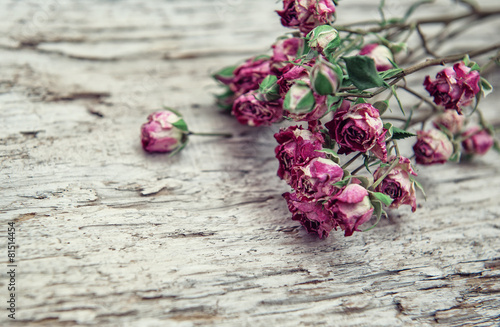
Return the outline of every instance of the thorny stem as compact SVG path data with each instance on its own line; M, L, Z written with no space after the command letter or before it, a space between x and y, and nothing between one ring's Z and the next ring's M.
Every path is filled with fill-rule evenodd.
M345 169L351 164L359 158L363 153L359 152L359 153L352 157L348 162L341 166L343 167L340 168Z

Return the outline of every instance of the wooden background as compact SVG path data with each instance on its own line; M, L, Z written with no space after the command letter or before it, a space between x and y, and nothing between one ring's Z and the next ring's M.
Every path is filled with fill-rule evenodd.
M265 51L284 32L274 11L281 5L273 0L72 1L68 0L26 1L0 0L0 97L1 225L1 271L7 271L6 224L14 220L17 228L17 322L6 319L7 279L3 272L0 279L1 326L430 326L494 326L500 324L500 171L498 154L492 153L463 164L419 168L420 179L428 191L429 200L419 199L419 209L413 215L407 207L393 212L372 231L344 238L342 232L333 232L326 241L310 236L291 219L281 194L288 188L277 176L273 134L279 127L255 129L238 125L231 117L219 114L211 96L219 90L208 74L220 68ZM178 157L144 154L139 141L139 129L149 113L164 105L181 110L192 131L218 131L234 133L231 139L195 138ZM377 0L343 0L338 10L340 22L377 18ZM457 38L462 45L488 44L499 41L500 21L497 17ZM488 121L498 121L499 92L488 97L482 106ZM441 0L437 10L424 10L424 16L452 11L449 0ZM390 14L400 14L403 9L400 1L387 1ZM500 86L499 73L488 76L496 88ZM485 6L499 5L496 0L480 1Z

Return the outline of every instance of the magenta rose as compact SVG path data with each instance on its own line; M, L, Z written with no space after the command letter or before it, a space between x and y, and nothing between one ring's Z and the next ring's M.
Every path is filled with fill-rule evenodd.
M372 216L374 209L371 204L368 191L363 187L357 184L350 184L343 188L341 192L336 195L330 200L326 206L332 213L336 222L340 225L341 229L345 232L344 236L351 236L354 231L359 231L358 227L369 220Z
M167 110L152 113L148 117L148 122L143 124L141 128L141 141L144 150L148 152L171 152L177 149L184 143L186 135L185 131L173 125L179 125L177 126L185 125L182 118L176 114Z
M464 125L465 120L465 116L459 114L453 110L447 110L437 116L433 121L433 125L438 129L442 129L444 127L453 134L456 134L460 132Z
M336 141L340 147L338 154L348 154L355 151L364 152L370 151L383 161L387 162L387 151L385 141L385 135L387 131L383 129L383 124L378 110L370 104L366 103L361 103L350 107L350 102L344 100L342 106L336 111L332 120L325 124L332 139Z
M269 102L258 100L256 97L257 91L251 91L238 97L234 102L232 108L232 113L241 124L252 126L269 126L283 118L282 100L280 99L276 101Z
M359 55L368 56L374 60L377 71L385 71L394 67L391 62L394 60L393 55L390 49L382 45L374 43L376 44L367 44L360 50Z
M342 180L344 172L340 166L331 160L324 158L314 158L305 165L297 169L297 180L295 185L292 185L300 195L310 199L319 200L326 200L335 193L338 189L334 184Z
M402 205L410 205L413 212L416 211L416 201L415 182L410 177L410 175L418 176L413 170L411 164L410 159L404 157L400 157L399 162L375 189L375 191L383 193L391 197L393 201L389 208L397 208ZM377 180L388 172L389 166L384 167L381 167L376 170L373 176L374 180ZM394 160L394 157L389 160Z
M296 181L296 170L305 164L310 160L319 157L325 157L325 154L315 150L321 150L324 142L324 138L319 131L314 133L299 126L291 126L286 129L279 132L274 135L275 138L279 144L275 149L276 158L279 160L278 176L290 185L295 185Z
M280 70L282 71L276 72L278 79L277 83L279 86L279 92L282 97L284 97L292 85L294 85L297 81L301 81L307 84L310 84L309 71L302 65L297 65L293 63L289 63ZM314 63L314 61L311 61L303 64L306 66L312 66ZM299 64L300 59L294 62Z
M429 165L439 163L445 163L450 158L454 151L453 144L445 134L435 129L427 131L417 131L417 141L413 148L416 158L417 163L425 165Z
M250 58L234 70L232 77L228 77L216 76L217 79L223 83L229 86L230 90L235 93L235 97L253 90L258 89L260 84L271 72L270 66L271 62L269 58L262 58L258 59L254 58Z
M298 197L296 193L285 193L283 196L287 202L289 210L292 214L292 219L300 222L302 226L304 226L308 233L316 234L321 238L326 238L332 229L336 227L336 222L331 218L333 218L330 212L324 208L324 207L321 203Z
M312 91L312 90L308 84L299 83L291 86L287 95L285 98L284 105L285 115L295 121L315 121L324 116L328 109L327 96L321 96ZM286 102L289 96L290 101Z
M464 138L462 145L464 153L469 154L473 154L484 155L494 144L494 140L492 136L486 130L482 129L478 126L476 126L469 129L464 133L462 134L462 138Z
M478 71L473 71L462 62L454 64L453 68L448 67L441 71L436 76L436 78L433 82L428 75L425 79L424 85L429 94L434 97L434 102L438 105L442 106L446 109L453 109L460 113L462 108L470 104L475 96L480 90L479 84L480 76Z
M332 0L283 0L283 10L277 11L278 14L281 18L282 25L286 27L297 28L305 35L317 26L331 23L334 19L335 6Z

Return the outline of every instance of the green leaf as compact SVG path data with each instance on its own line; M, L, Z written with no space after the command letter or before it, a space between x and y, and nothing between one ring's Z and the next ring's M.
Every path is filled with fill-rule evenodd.
M340 159L338 155L333 149L324 148L320 150L314 150L317 152L324 153L328 154L331 160L338 164L340 163Z
M359 90L363 90L375 87L379 87L384 85L384 80L381 78L376 69L375 64L373 59L366 56L355 56L351 57L342 57L346 64L347 72L351 81Z
M360 104L366 103L366 100L364 98L361 97L357 98L357 99L355 103L355 105Z
M392 123L384 123L383 127L387 130L387 134L385 134L389 137L388 138L392 139L393 135L393 128L394 128Z
M171 157L175 155L185 148L188 143L188 139L186 138L185 142L180 145L179 147L169 154L169 157Z
M394 68L385 71L379 72L379 76L383 79L387 79L391 78L395 76L404 70L400 68ZM396 64L391 61L393 64L394 65Z
M381 116L389 107L389 102L386 100L382 101L378 101L373 104L373 108L374 106L379 112Z
M369 168L370 157L366 155L364 155L364 165L366 169L370 174L371 172Z
M420 182L419 182L415 179L412 177L410 177L410 179L417 187L422 193L424 197L425 201L427 198L427 197L424 189Z
M218 71L211 76L216 79L217 79L217 75L218 76L225 78L229 78L233 77L233 73L234 71L237 67L236 65L232 65L234 66L225 67Z
M484 98L490 94L493 91L493 87L492 86L485 78L481 77L480 82L481 90Z
M352 177L353 176L350 176L346 178L341 181L338 182L333 184L335 186L341 188L349 184Z
M357 179L361 182L361 186L365 187L363 188L368 188L369 184L370 186L370 181L367 177L363 176L354 176L353 178Z
M375 215L377 218L376 222L370 227L362 231L365 232L366 232L374 228L380 221L382 214L386 215L386 213L382 208L382 202L381 202L377 200L373 200L371 201L374 208L373 215Z
M177 121L171 124L175 127L185 132L188 132L188 128L186 122L182 118Z
M393 140L397 140L404 139L409 137L416 136L416 134L412 133L402 129L395 127L393 127L393 134L392 138Z
M402 104L396 90L396 87L393 85L391 88L391 90L397 101L399 107L403 115L405 116L405 112L403 108Z
M389 196L383 193L379 192L371 192L371 193L375 198L383 203L387 206L390 206L391 204L394 200Z
M499 142L496 140L495 139L493 148L496 152L500 153L500 142Z
M272 101L276 100L280 98L279 91L279 86L277 83L277 77L274 75L268 75L261 83L259 87L259 92L262 96L263 100L268 101Z

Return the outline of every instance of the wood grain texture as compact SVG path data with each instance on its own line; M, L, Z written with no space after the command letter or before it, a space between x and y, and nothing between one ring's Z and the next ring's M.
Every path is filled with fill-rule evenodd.
M0 5L0 99L1 223L17 222L18 293L16 323L8 319L4 309L0 315L1 326L456 326L495 326L500 324L500 169L497 154L492 153L463 164L419 168L420 179L428 191L429 200L419 199L419 209L413 214L406 207L394 212L374 230L345 238L339 230L323 241L308 235L291 219L281 194L288 189L277 177L273 135L279 127L255 129L238 125L232 118L218 113L211 95L219 91L208 75L219 68L264 51L284 30L273 12L280 4L270 0L156 1L73 1L67 0L31 1L1 0ZM147 115L164 104L182 111L192 131L221 131L235 134L231 139L195 138L179 156L145 155L139 143L139 128ZM377 17L376 1L344 0L339 8L340 22L359 20L361 9L365 17ZM492 19L479 37L476 29L465 33L458 46L469 46L498 40L499 20ZM482 103L487 120L498 119L499 94L493 94ZM5 274L0 279L0 302L7 298ZM394 15L401 11L400 1L387 1ZM451 12L448 1L442 1L437 6ZM480 1L483 6L499 5L496 0ZM495 86L500 87L498 74L489 77ZM6 253L5 237L1 237L0 248ZM7 263L2 253L2 272Z

